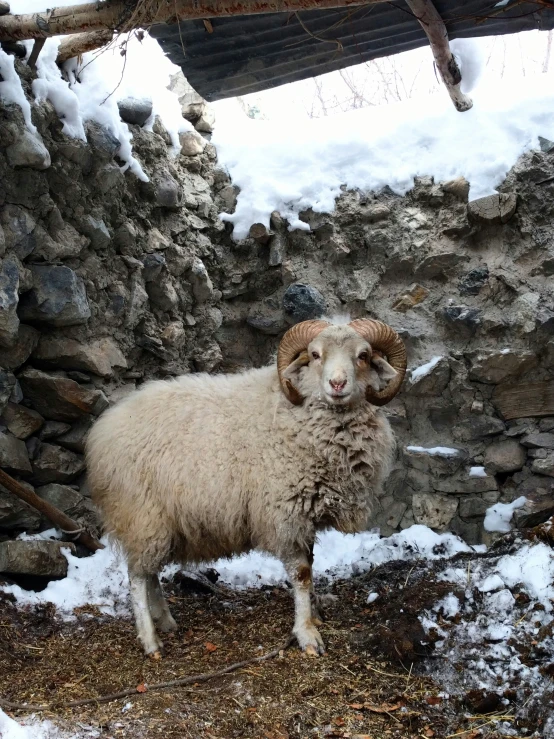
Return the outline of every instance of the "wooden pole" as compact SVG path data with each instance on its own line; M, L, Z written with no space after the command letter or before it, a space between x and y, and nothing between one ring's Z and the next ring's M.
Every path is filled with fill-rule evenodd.
M439 73L456 108L460 112L468 111L473 105L472 100L460 90L460 85L462 77L457 63L450 49L447 31L442 19L431 0L406 0L409 7L422 26L428 38Z
M75 533L75 540L87 547L90 551L94 552L105 547L99 541L90 534L82 529L77 523L54 506L23 486L0 468L0 484L9 491L50 519L53 523L65 533Z
M0 40L24 40L34 38L44 38L102 30L125 31L148 26L154 23L173 23L186 20L269 13L348 7L375 4L386 0L176 0L169 2L154 0L140 0L134 7L123 0L105 0L101 2L55 8L32 14L0 16Z

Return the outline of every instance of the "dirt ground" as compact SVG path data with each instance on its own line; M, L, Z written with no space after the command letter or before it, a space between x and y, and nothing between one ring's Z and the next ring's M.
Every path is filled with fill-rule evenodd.
M75 623L62 623L49 608L32 611L18 610L6 595L0 602L0 698L6 702L51 705L52 709L37 714L84 736L119 737L182 737L278 739L312 737L339 737L354 739L416 738L465 739L528 736L541 727L546 715L527 716L515 724L518 733L498 733L496 719L517 713L514 706L500 706L482 692L448 697L438 678L442 656L436 654L416 615L450 591L453 585L435 580L428 563L392 562L352 579L319 584L324 593L326 621L322 629L328 652L321 658L305 657L294 645L272 658L202 683L160 690L148 689L152 684L213 671L274 649L286 642L292 622L292 598L285 587L245 591L201 591L182 578L164 586L180 631L165 638L165 654L161 662L143 658L131 620L104 617L82 608ZM127 688L135 691L130 697L68 709L61 704L78 699L97 698ZM377 602L367 605L368 592L379 591ZM28 712L3 708L16 719Z

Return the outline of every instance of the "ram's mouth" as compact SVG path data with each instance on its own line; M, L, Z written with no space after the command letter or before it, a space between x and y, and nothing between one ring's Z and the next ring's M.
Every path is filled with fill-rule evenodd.
M333 405L341 405L347 402L351 398L352 392L349 390L345 391L335 391L325 392L326 399Z

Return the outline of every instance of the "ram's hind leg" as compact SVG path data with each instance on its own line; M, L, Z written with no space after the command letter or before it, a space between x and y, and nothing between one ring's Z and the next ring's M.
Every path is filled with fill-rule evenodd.
M163 632L173 632L178 628L177 624L171 614L162 590L158 575L147 575L147 587L150 612L158 628Z
M136 622L137 634L146 654L156 659L160 658L160 651L163 645L157 635L151 613L148 600L149 580L150 575L129 571L131 601Z
M308 561L311 572L311 585L310 596L311 600L312 622L317 627L322 626L325 620L325 615L323 611L320 597L316 594L313 576L313 565L314 557L313 550L314 546L312 543L308 556Z

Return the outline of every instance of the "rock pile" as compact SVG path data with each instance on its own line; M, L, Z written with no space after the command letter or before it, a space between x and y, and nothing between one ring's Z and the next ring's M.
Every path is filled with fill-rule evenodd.
M51 103L32 104L33 120L41 137L31 142L19 107L0 104L0 465L84 525L95 526L83 458L85 436L98 414L147 379L197 371L230 371L270 361L283 330L296 321L332 312L375 316L395 326L406 342L413 372L389 411L399 442L399 455L377 521L385 534L415 522L456 531L472 542L482 541L484 512L491 504L525 495L531 503L517 512L521 520L533 520L554 507L554 296L550 278L554 271L554 153L528 153L513 169L498 195L467 204L468 184L461 179L443 184L419 177L409 194L344 192L334 214L303 213L311 230L289 232L285 221L274 212L269 228L255 223L248 238L236 243L217 213L234 209L238 191L217 164L215 148L198 132L183 134L181 155L172 159L169 137L158 119L151 133L140 127L150 114L144 101L122 101L120 114L132 126L134 151L150 181L142 182L118 166L118 142L98 124L87 123L87 143L65 137ZM40 516L0 487L0 541L47 526ZM29 69L15 61L30 99ZM455 451L445 455L416 450L443 446Z

